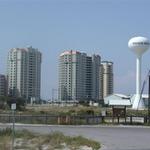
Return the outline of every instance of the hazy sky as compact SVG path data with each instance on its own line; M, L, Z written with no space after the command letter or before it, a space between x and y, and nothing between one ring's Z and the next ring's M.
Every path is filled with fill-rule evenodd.
M127 45L129 39L134 36L147 36L150 40L150 0L0 0L0 73L2 74L6 73L7 56L9 49L16 47L25 47L31 45L35 48L38 48L42 53L42 87L41 92L42 98L51 98L51 94L52 88L58 88L58 60L59 54L65 50L71 50L69 49L77 50L91 54L95 53L100 54L103 60L114 61L114 88L116 93L124 93L126 94L135 93L135 56L129 49ZM150 68L150 52L146 52L143 57L142 68L142 78L145 78L146 74Z

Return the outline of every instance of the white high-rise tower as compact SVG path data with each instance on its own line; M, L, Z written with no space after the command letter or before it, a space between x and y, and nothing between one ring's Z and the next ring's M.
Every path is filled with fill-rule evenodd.
M142 100L140 103L140 99L141 83L141 62L142 54L147 51L150 45L150 43L148 39L144 37L133 37L135 38L131 38L128 43L128 47L136 54L136 93L133 103L132 107L133 109L142 108L143 106Z
M82 101L86 101L95 100L95 101L99 100L99 69L101 58L99 55L95 55L89 56L85 53L79 52L80 51L68 50L70 51L66 51L60 54L59 59L59 91L58 89L59 95L59 100L64 101L75 101L73 100Z
M29 100L32 98L34 98L39 101L40 97L41 78L41 54L37 49L30 47L26 48L14 48L9 51L8 56L7 72L8 80L8 93L10 96L17 97L22 97Z

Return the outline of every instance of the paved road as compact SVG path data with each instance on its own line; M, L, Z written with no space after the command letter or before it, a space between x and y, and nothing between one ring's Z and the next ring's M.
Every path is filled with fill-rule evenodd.
M43 133L41 134L49 133L53 131L60 131L67 135L71 135L72 136L77 135L81 135L88 138L93 139L102 143L103 147L102 146L102 150L150 150L150 128L143 127L139 127L127 126L129 127L121 126L46 126L34 125L36 126L28 125L16 125L16 128L19 129L27 129L36 132ZM6 125L0 125L1 129L3 127L6 127Z

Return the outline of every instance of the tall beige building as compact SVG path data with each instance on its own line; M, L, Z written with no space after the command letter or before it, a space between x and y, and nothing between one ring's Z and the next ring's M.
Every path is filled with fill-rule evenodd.
M101 89L100 93L102 93L102 97L100 98L103 98L111 94L113 94L114 89L113 78L113 62L106 61L102 61L100 67L100 76L101 76L100 80L101 84L100 89Z
M41 79L41 54L37 49L30 47L26 48L14 48L9 51L8 58L7 70L8 80L8 94L11 96L18 97L22 97L28 100L29 100L32 98L39 100L40 98Z

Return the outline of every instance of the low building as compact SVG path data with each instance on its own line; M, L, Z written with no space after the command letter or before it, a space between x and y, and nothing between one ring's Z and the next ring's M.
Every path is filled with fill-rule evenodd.
M127 107L131 107L131 103L130 96L128 96L121 94L113 94L109 96L108 95L105 99L104 97L104 103L110 107L112 107L112 111L113 119L112 121L114 122L114 117L125 117L126 119L126 109Z
M127 96L128 95L120 94L113 94L111 95L110 95L104 98L104 104L110 106L115 106L113 105L118 106L125 106L129 107L132 106L133 103L135 98L135 94ZM138 105L143 107L141 108L144 109L148 107L148 94L142 94L141 96L141 100L140 100ZM139 109L141 109L140 107Z
M125 106L130 107L132 104L130 98L131 97L126 95L120 94L113 94L104 98L104 104L110 106L119 106L117 107Z

